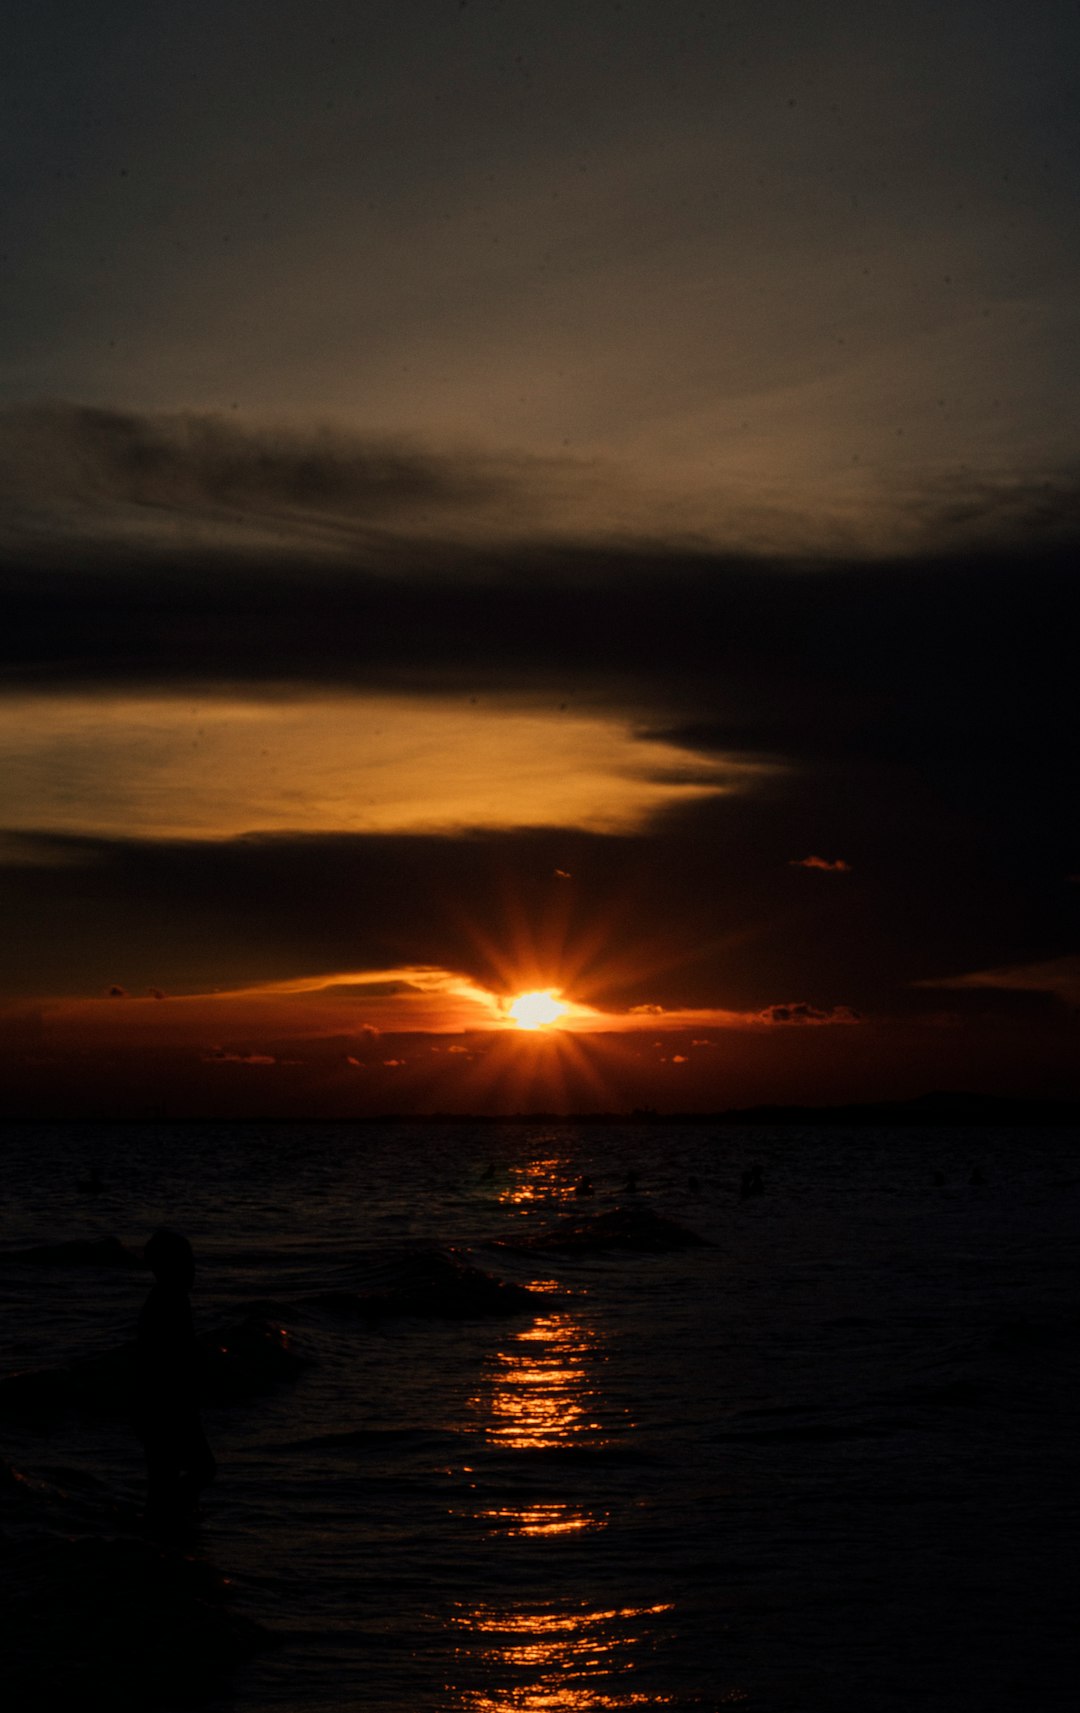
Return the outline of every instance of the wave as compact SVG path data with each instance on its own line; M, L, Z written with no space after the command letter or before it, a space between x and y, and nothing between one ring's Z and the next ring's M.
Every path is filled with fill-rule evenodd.
M540 1293L488 1273L461 1260L454 1252L424 1247L378 1263L378 1279L369 1276L367 1290L331 1290L308 1295L300 1301L347 1319L375 1319L398 1316L443 1319L498 1318L536 1312Z
M75 1238L8 1252L1 1257L2 1261L39 1266L87 1266L130 1269L141 1268L144 1264L140 1257L130 1250L114 1235L97 1238Z
M428 1429L403 1427L399 1428L368 1428L342 1431L280 1442L264 1449L284 1452L357 1451L380 1450L385 1448L426 1449L435 1446L443 1447L449 1442L456 1442L460 1436Z
M529 1253L550 1251L588 1254L616 1249L642 1253L659 1253L710 1246L707 1240L674 1220L646 1208L618 1208L594 1216L568 1218L538 1233L493 1239L489 1247Z
M0 1412L36 1416L69 1409L97 1414L126 1414L132 1406L136 1347L133 1341L85 1361L12 1373L0 1378ZM295 1380L309 1359L293 1350L288 1329L253 1316L207 1334L200 1340L205 1356L203 1400L212 1404L227 1404L245 1401L278 1384Z

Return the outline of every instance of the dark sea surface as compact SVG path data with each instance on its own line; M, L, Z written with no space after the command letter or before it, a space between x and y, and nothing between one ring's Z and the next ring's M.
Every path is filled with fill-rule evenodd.
M0 1430L6 1462L4 1591L15 1603L25 1706L46 1705L54 1654L89 1584L105 1646L84 1639L86 1685L105 1693L141 1618L129 1567L146 1583L138 1514L144 1482L139 1446L107 1392L48 1391L130 1340L149 1279L142 1270L18 1256L32 1246L113 1235L136 1252L161 1222L189 1235L199 1262L193 1303L199 1328L235 1327L248 1313L305 1364L289 1377L256 1373L249 1393L203 1411L220 1467L189 1555L258 1644L230 1670L207 1671L208 1706L245 1713L570 1713L639 1708L825 1713L1074 1707L1077 1693L1080 1162L1075 1131L714 1129L660 1124L634 1126L444 1125L7 1127L0 1257L4 1372L46 1370L53 1380L0 1384ZM479 1304L466 1265L536 1292L520 1313L454 1318ZM577 1250L502 1248L567 1219L603 1221ZM648 1252L609 1246L641 1239L653 1213L708 1242ZM760 1161L766 1194L740 1201L740 1172ZM154 1706L169 1696L156 1679L124 1704ZM56 1554L66 1554L67 1605L54 1599ZM95 1165L107 1186L100 1195L78 1188ZM180 1682L175 1705L199 1699ZM574 1194L584 1172L596 1193Z

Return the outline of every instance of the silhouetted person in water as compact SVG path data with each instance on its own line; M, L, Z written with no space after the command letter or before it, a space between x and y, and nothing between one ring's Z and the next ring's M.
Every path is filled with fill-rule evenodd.
M147 1521L167 1529L195 1522L200 1491L214 1479L217 1466L204 1434L198 1408L205 1360L193 1330L189 1293L194 1281L194 1257L187 1239L163 1227L148 1240L143 1253L156 1278L139 1317L133 1423L144 1448L148 1476Z
M753 1166L746 1168L741 1175L740 1186L740 1199L764 1194L764 1186L762 1168L758 1163Z

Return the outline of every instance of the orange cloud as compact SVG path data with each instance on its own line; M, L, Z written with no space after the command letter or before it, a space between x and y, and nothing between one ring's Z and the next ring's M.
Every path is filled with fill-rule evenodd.
M54 1060L70 1054L105 1059L118 1053L148 1061L158 1056L211 1065L264 1066L321 1060L331 1047L336 1066L361 1068L364 1042L384 1041L382 1066L401 1069L399 1041L403 1037L458 1037L443 1050L471 1063L483 1055L482 1039L528 1044L587 1048L589 1040L659 1031L658 1049L679 1034L708 1045L718 1032L764 1032L780 1026L851 1024L860 1020L846 1005L825 1009L806 1002L783 1002L748 1012L721 1008L667 1009L651 1003L626 1011L613 1011L560 996L563 1011L551 1029L529 1034L517 1029L509 1014L510 996L492 991L459 972L432 966L403 966L385 969L339 972L252 985L221 992L170 995L168 1001L125 994L122 1007L108 996L61 997L39 1001L32 1007L32 1051ZM0 1007L0 1030L13 1041L26 1034L27 1004ZM683 1042L675 1062L688 1063Z
M838 873L846 873L851 872L851 865L846 861L842 859L829 860L816 855L809 855L801 859L790 859L788 866L795 866L811 870Z
M193 700L189 694L20 694L0 701L0 764L6 784L2 833L223 840L251 833L345 832L370 834L456 832L465 827L572 827L612 833L638 830L662 810L752 788L764 767L737 756L706 756L673 742L644 736L627 719L592 707L557 713L542 701L506 693L496 702L448 694L298 692L240 696L219 692ZM570 872L557 867L554 878L569 882Z
M755 1011L740 1011L720 1008L668 1009L658 1005L643 1005L621 1013L608 1013L583 1007L574 1008L583 1016L570 1019L566 1026L574 1030L586 1029L595 1033L637 1031L647 1024L650 1030L659 1028L668 1032L690 1032L703 1029L728 1030L752 1030L790 1024L853 1024L862 1020L856 1011L844 1004L824 1009L802 1001L772 1004ZM707 1046L715 1044L707 1039L696 1039L692 1045Z

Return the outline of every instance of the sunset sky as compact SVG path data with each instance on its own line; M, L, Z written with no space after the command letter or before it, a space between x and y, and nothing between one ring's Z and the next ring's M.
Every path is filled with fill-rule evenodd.
M0 1096L14 1113L187 1116L720 1107L902 1096L948 1087L1033 1095L1080 1094L1080 984L1076 601L1080 376L1080 14L1063 0L854 3L508 0L197 0L181 7L37 0L6 22L0 310L0 780ZM564 1009L531 1029L511 1003L536 991Z

